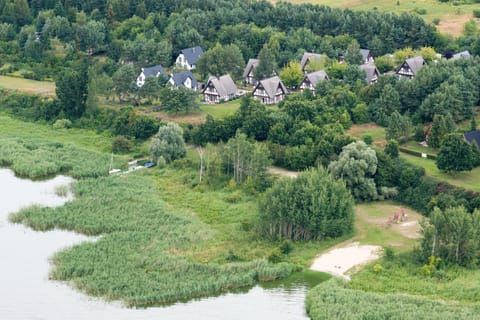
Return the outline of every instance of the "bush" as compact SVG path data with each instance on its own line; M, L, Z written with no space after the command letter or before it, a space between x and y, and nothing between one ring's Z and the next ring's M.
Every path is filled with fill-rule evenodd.
M53 129L57 130L58 129L66 129L71 128L72 124L72 122L68 119L58 119L60 120L56 120L54 124L52 125Z
M476 18L480 18L480 10L476 9L474 11L473 9L473 14Z
M373 139L372 136L368 135L364 135L366 136L363 136L363 140L367 145L371 145L373 143Z
M133 144L130 140L125 137L120 135L115 138L112 143L112 152L121 154L130 152Z
M414 8L413 11L418 14L421 15L425 15L427 12L427 10L423 8Z

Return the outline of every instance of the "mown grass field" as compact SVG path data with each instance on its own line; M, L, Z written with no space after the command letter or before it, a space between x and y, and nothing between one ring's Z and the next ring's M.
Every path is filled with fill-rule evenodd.
M436 165L434 160L426 159L402 153L401 152L401 157L414 164L425 168L426 175L434 177L442 181L444 181L456 186L462 187L469 190L480 192L480 167L475 168L471 171L461 172L453 172L449 173L445 172L439 170Z
M55 96L55 83L46 81L39 81L33 80L17 77L6 76L0 75L0 89L15 90L25 93L32 94L38 94L48 96Z
M362 124L354 125L346 131L346 135L347 134L353 137L358 140L362 140L366 136L371 136L373 140L373 145L382 148L384 147L386 142L385 137L385 128L382 127L373 123L368 123L366 124Z
M463 25L470 19L474 18L473 13L473 9L480 9L480 4L453 5L451 1L443 3L437 0L401 0L397 1L393 0L342 0L338 1L332 0L287 0L290 2L298 4L305 3L320 4L338 8L358 10L376 10L400 14L405 12L410 13L414 13L420 9L426 10L425 14L421 15L427 22L431 22L435 19L439 19L440 23L437 27L441 32L450 34L454 36L460 35L463 29ZM272 4L279 1L271 0Z

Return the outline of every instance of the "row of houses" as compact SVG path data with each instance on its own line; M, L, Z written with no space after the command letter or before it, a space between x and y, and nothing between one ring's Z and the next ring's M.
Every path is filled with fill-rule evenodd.
M177 87L181 86L193 90L199 90L200 86L191 71L195 68L195 63L203 54L202 48L198 46L181 50L176 60L176 65L188 71L177 73L167 74L161 65L143 68L136 82L139 87L143 86L147 77L153 76L157 77L164 76L172 86ZM254 76L254 71L260 62L258 59L249 59L243 73L244 84L253 86L252 96L265 104L276 104L283 100L289 92L275 72L270 78L257 81ZM239 91L232 78L228 75L210 77L201 91L206 103L218 103L230 100L243 94ZM323 70L307 72L307 65L312 64L320 64L327 55L309 52L305 52L300 63L302 70L305 75L298 87L301 91L308 89L315 95L315 88L319 82L329 80L327 73ZM358 67L365 71L365 81L370 84L375 83L381 74L375 65L375 61L370 49L359 49L362 56L362 64ZM405 60L395 74L400 78L413 78L426 63L422 56L414 56ZM467 51L452 55L452 58L469 58L470 54Z

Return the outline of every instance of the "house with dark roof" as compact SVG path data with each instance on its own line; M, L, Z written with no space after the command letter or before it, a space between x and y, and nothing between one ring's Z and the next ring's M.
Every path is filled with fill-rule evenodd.
M471 131L464 133L464 137L465 141L470 142L468 143L475 142L480 148L480 130L473 130L475 131Z
M188 69L186 70L191 70L195 68L195 65L197 61L203 54L203 49L199 46L195 46L197 47L188 48L181 50L180 54L178 56L175 63L178 67Z
M198 84L196 79L192 73L191 71L184 71L186 72L174 73L170 76L169 82L172 86L177 87L177 88L182 86L189 89L194 90L196 91L198 88Z
M370 50L368 49L361 49L359 50L362 56L362 64L373 63L374 63L374 58Z
M139 87L143 86L147 77L157 77L157 79L160 75L166 78L167 80L169 77L167 73L166 73L164 69L161 65L157 65L157 66L148 67L146 68L142 68L141 71L140 75L137 77L136 82L137 86Z
M396 73L399 78L405 77L406 78L412 79L421 69L426 63L422 56L414 56L416 57L409 58L405 60L397 71Z
M451 58L452 59L468 59L472 57L469 51L467 50L454 54L453 55Z
M322 81L330 80L328 76L324 70L320 70L320 71L313 72L306 74L299 86L302 92L306 89L309 89L314 95L316 88L315 90L316 85Z
M249 59L245 69L244 68L243 77L244 78L246 84L256 85L258 81L254 78L254 73L253 75L254 70L258 65L259 64L259 60L257 59L251 59L253 58Z
M204 96L204 101L208 103L218 103L229 100L239 95L238 89L235 84L230 75L227 74L219 77L210 77L202 92Z
M365 71L365 79L368 84L372 84L375 83L380 75L380 73L374 63L367 63L359 66L359 68Z
M288 94L288 90L277 75L273 77L269 78L259 81L252 93L254 98L258 99L264 104L274 104L278 103L284 99L286 94Z
M319 54L315 53L305 52L301 60L301 67L302 71L305 71L305 69L309 63L317 63L322 61L326 56L323 54Z

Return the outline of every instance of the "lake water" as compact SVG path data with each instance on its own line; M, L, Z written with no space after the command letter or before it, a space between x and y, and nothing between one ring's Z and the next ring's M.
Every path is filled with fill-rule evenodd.
M13 224L8 221L8 215L30 205L37 204L49 206L58 206L72 199L70 195L66 197L61 197L55 194L55 187L72 183L72 178L62 176L46 181L32 181L15 177L11 170L0 168L0 320L21 320L89 319L155 319L170 320L197 319L201 320L230 319L269 319L284 320L308 319L304 309L304 300L307 289L318 282L318 277L299 274L286 280L258 285L242 293L230 293L216 297L200 299L165 307L155 307L144 309L131 309L123 307L119 302L106 302L100 299L90 297L61 282L47 280L51 267L49 259L55 252L83 241L93 241L88 237L70 232L57 230L45 232L38 232L19 224Z

